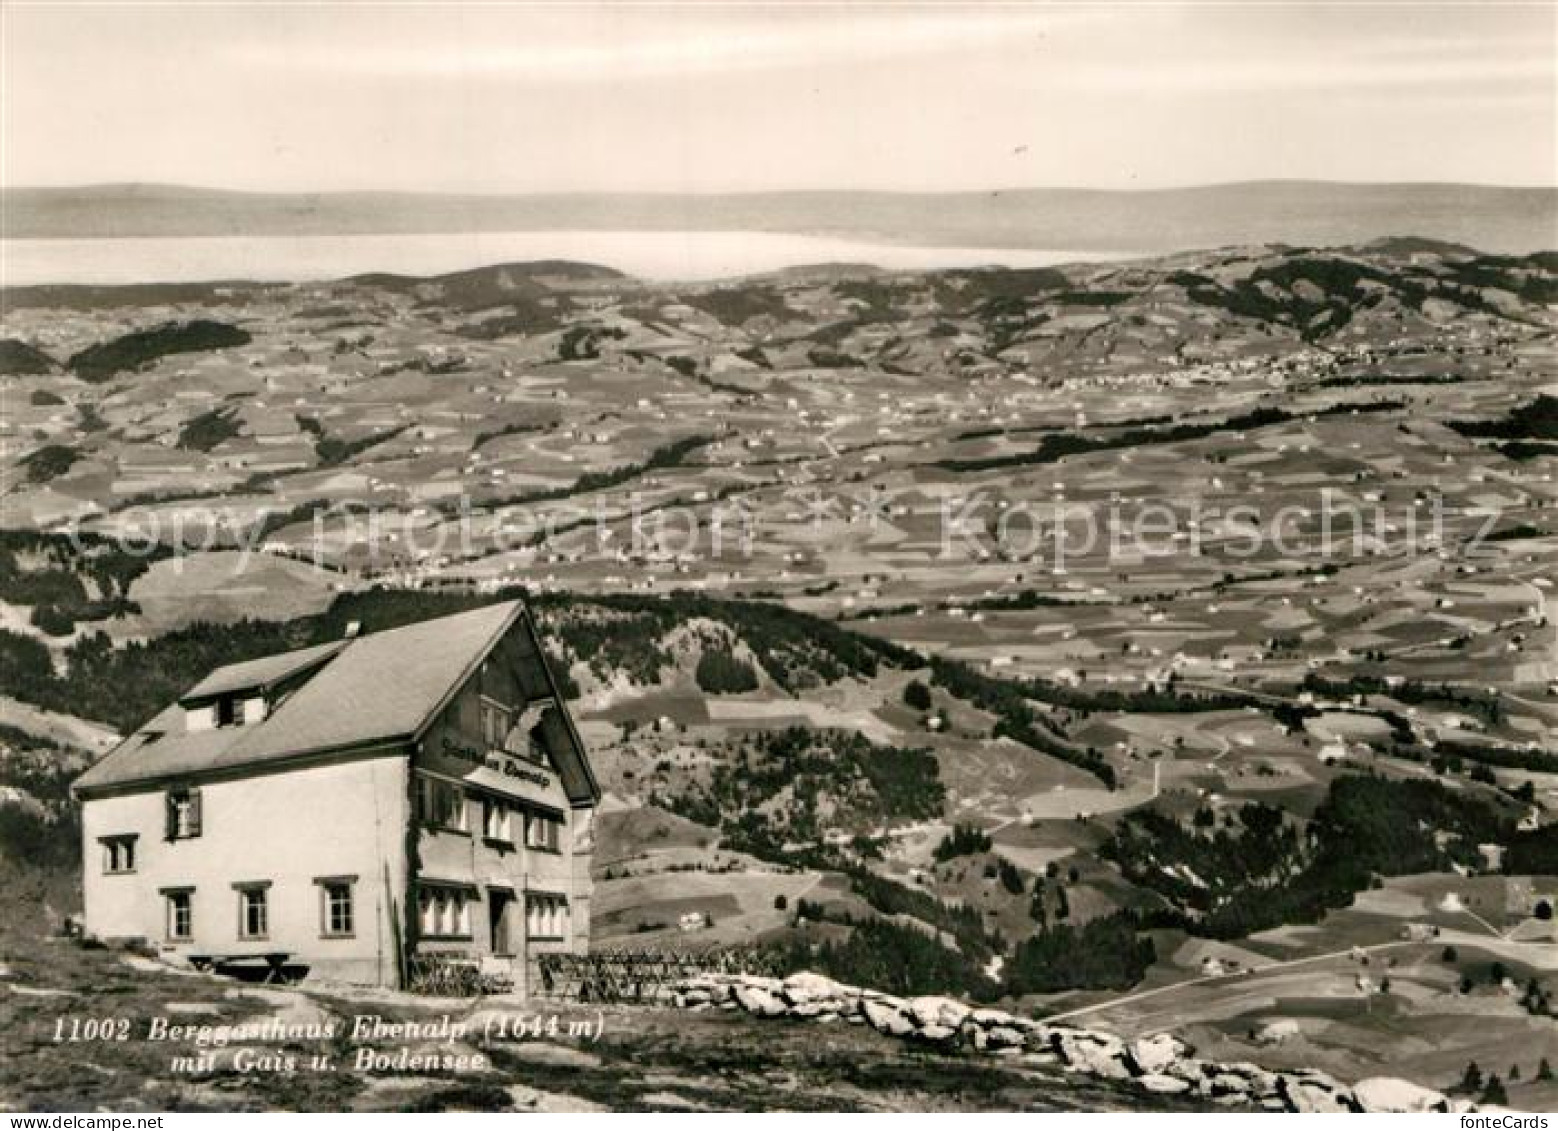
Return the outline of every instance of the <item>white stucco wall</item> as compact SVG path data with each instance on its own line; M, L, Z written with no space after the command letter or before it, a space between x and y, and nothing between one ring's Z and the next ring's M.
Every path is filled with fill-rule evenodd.
M164 789L86 800L83 805L85 926L99 938L140 937L173 953L236 955L286 950L318 976L369 982L393 982L396 960L387 898L399 905L406 889L404 836L408 818L408 759L402 753L226 781L201 783L202 835L170 842L165 837L165 793ZM322 938L318 877L354 875L354 935L348 938ZM233 884L268 880L268 936L263 942L239 939L239 896ZM167 941L164 888L193 887L193 941L175 943ZM99 837L138 833L135 872L127 875L104 875Z

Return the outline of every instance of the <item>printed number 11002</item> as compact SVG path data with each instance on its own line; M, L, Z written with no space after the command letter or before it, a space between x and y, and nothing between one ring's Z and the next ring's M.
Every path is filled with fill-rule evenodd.
M71 1042L126 1041L130 1039L131 1022L127 1019L62 1017L56 1019L53 1038L56 1043Z

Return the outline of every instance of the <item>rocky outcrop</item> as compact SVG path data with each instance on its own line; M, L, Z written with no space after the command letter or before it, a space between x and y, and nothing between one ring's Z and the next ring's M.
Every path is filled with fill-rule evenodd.
M1373 1077L1358 1082L1354 1087L1354 1094L1366 1111L1381 1113L1442 1113L1464 1110L1441 1093L1401 1079L1388 1077Z
M747 975L705 974L685 979L671 988L671 1003L680 1008L741 1010L757 1017L865 1025L887 1036L986 1055L1021 1058L1029 1062L1052 1064L1079 1075L1131 1084L1158 1095L1180 1096L1212 1106L1238 1106L1290 1112L1430 1112L1462 1109L1440 1093L1394 1078L1372 1078L1352 1087L1319 1071L1272 1071L1250 1063L1218 1063L1197 1059L1188 1043L1168 1032L1127 1040L1108 1032L1046 1023L995 1009L977 1008L947 997L904 998L844 984L818 974L802 973L783 979Z

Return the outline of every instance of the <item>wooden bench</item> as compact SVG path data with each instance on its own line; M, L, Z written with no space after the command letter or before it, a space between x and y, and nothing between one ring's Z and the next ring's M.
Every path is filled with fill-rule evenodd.
M190 954L187 961L197 970L225 974L236 969L263 967L264 973L262 984L286 984L289 980L285 973L285 967L291 956L290 952L269 952L258 954L221 955Z

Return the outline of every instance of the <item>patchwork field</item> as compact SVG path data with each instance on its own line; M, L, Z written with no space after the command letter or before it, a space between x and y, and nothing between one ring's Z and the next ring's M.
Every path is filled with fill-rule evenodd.
M1021 271L890 272L837 264L719 283L653 284L582 263L515 264L425 279L378 276L290 285L14 289L4 295L0 438L0 755L5 866L65 912L77 850L64 766L90 757L218 664L525 593L602 780L593 931L603 947L699 949L749 945L902 993L945 992L1142 1032L1173 1025L1232 1060L1316 1065L1349 1080L1383 1070L1447 1088L1472 1060L1503 1077L1514 1107L1553 1103L1535 1054L1553 1018L1552 841L1558 809L1558 556L1553 256L1494 256L1425 240L1339 248L1245 247ZM848 1091L850 1105L934 1104L933 1085L898 1076ZM575 1078L589 1102L640 1100L605 1088L614 1050ZM679 1064L681 1038L655 1021L641 1048ZM716 1018L687 1038L701 1057L728 1034ZM728 1107L770 1085L745 1078L712 1102ZM773 1069L812 1081L785 1037Z

